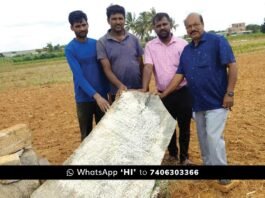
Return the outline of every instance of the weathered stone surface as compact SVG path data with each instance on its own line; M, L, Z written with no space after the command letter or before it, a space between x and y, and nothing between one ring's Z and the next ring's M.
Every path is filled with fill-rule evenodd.
M0 157L0 165L19 165L21 164L19 156L17 153L12 154L3 156Z
M64 164L75 165L160 165L166 149L176 125L176 121L172 118L163 105L158 96L151 95L147 93L133 92L129 91L122 94L119 100L116 101L100 122L93 130L91 134L84 140L80 146ZM108 180L104 181L100 180L54 180L46 182L32 194L33 198L55 197L59 198L64 197L113 197L117 198L132 197L150 197L152 191L155 183L155 180Z
M37 189L39 186L40 185L38 180L21 180L14 183L6 185L4 184L0 184L0 198L29 198L33 191Z
M12 127L1 130L0 131L0 156L11 154L20 150L27 147L31 147L31 134L28 127L24 124L19 124Z
M9 155L1 156L0 159L0 166L3 165L21 165L20 157L22 154L24 150L22 149L15 153ZM20 180L15 179L11 179L7 180L9 179L1 180L0 178L0 184L10 184L18 181Z
M41 165L50 165L50 162L45 158L41 158L38 160L38 164Z
M39 165L39 159L37 155L33 149L25 149L25 150L21 156L20 159L22 165Z

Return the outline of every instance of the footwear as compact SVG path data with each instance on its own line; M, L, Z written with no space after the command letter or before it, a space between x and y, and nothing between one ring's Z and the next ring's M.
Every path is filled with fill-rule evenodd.
M185 166L190 166L195 165L188 159L183 160L185 161L180 161L180 165Z
M220 179L220 180L212 182L212 186L216 189L221 191L222 192L226 193L230 191L234 188L240 184L241 183L237 180L224 179Z
M217 181L219 182L218 183L222 185L227 185L231 183L231 180L229 179L221 179Z
M166 154L164 157L162 164L165 165L177 165L177 161L178 161L176 156L171 156L173 155Z
M178 157L176 156L171 155L167 155L166 160L171 161L177 161L178 159Z

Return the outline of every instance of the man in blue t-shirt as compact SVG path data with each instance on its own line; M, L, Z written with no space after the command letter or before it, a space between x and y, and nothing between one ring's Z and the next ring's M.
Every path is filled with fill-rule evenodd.
M203 163L206 165L227 165L225 142L223 136L228 110L234 105L234 90L237 78L237 68L234 55L230 46L226 39L222 36L214 34L206 33L204 30L204 25L202 15L195 13L190 13L184 21L188 35L192 38L192 42L184 48L183 52L180 59L180 64L175 76L166 89L160 96L163 98L173 91L180 83L184 77L187 79L188 85L192 96L193 110L195 113L195 118ZM226 179L220 182L224 184L228 183Z
M110 89L111 98L114 99L117 94L119 96L122 91L129 89L138 89L142 88L141 71L143 67L143 59L142 61L143 50L138 39L133 35L128 32L124 29L125 21L125 11L124 7L117 5L112 5L107 8L107 18L110 28L106 34L98 40L97 45L97 54L98 58L102 64L105 73L111 84L111 91Z
M95 115L95 120L97 124L103 116L109 107L109 104L107 100L107 94L109 90L109 83L106 78L103 72L100 64L97 59L96 48L96 40L91 38L87 38L88 29L88 25L87 18L86 14L79 10L70 13L68 18L71 25L71 30L75 32L76 37L66 46L65 50L65 54L69 65L73 74L73 76L77 113L81 135L81 141L91 132L93 125L93 115Z

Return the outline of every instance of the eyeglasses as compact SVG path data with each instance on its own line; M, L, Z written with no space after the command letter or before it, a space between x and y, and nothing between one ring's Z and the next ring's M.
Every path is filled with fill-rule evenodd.
M194 29L192 28L196 29L202 24L196 23L194 24L193 24L186 26L186 29L189 30Z

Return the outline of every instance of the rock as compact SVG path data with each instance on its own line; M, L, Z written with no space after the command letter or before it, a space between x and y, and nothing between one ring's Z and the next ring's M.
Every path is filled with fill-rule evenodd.
M21 164L20 160L19 153L15 153L13 154L2 156L0 158L0 165L19 165Z
M67 165L160 165L176 125L176 121L171 116L165 108L158 96L151 95L148 93L142 93L134 91L127 91L122 94L119 100L115 101L109 110L87 138L83 141L79 147L64 164ZM155 180L50 180L45 182L42 186L33 193L31 197L36 198L57 197L55 198L74 197L113 197L117 198L132 197L150 197L155 183Z
M0 131L0 156L8 155L16 152L24 148L31 147L31 134L29 128L24 124L19 124L12 127L1 130Z
M25 150L21 156L20 159L22 165L39 165L38 160L39 162L39 159L37 155L33 149L25 149Z
M2 184L0 184L0 198L29 198L33 191L37 189L39 186L40 185L38 180L21 180L14 183L6 185Z

